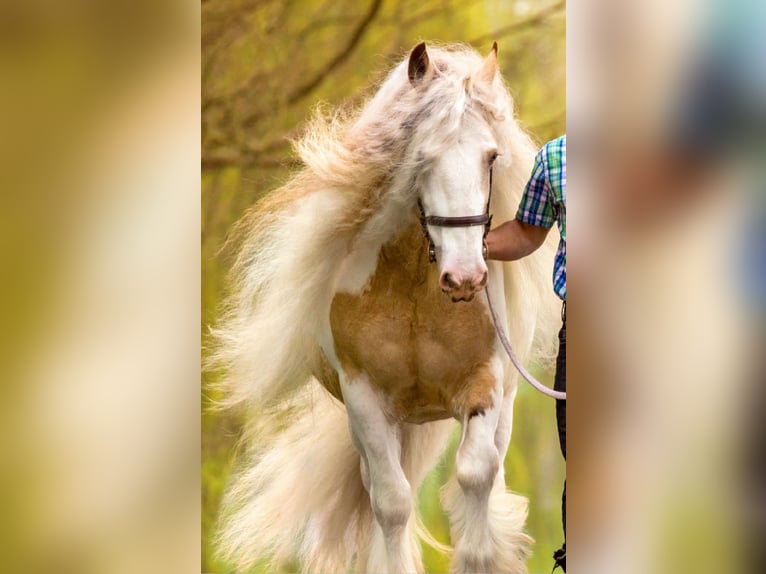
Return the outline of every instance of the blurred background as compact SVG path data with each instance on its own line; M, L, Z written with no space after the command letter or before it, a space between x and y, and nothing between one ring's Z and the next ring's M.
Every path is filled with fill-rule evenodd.
M262 1L210 0L202 4L202 331L215 322L216 308L225 290L225 280L231 254L223 247L228 232L247 207L286 181L298 167L289 141L297 136L316 106L357 106L373 93L388 72L422 39L430 43L467 43L485 54L497 40L501 71L514 97L518 119L540 144L566 131L565 49L566 35L565 2L552 0L364 0ZM530 498L529 532L536 540L529 566L531 574L550 572L552 554L562 543L560 499L564 470L558 447L553 403L522 385L516 404L513 439L506 462L508 487ZM203 413L202 464L203 512L202 567L205 572L226 572L229 568L213 559L211 541L218 505L235 459L235 448L242 425L233 415ZM454 440L441 465L430 475L420 493L420 505L430 531L442 542L449 542L449 526L438 504L438 489L452 472L455 444ZM450 558L424 546L427 571L447 572ZM203 410L215 396L206 379L203 383ZM539 376L552 386L552 372L538 372Z
M766 2L749 0L691 0L634 2L583 0L567 7L568 208L568 425L568 565L573 573L667 573L766 572L766 526L763 351L766 253L764 167L766 158Z
M3 399L0 409L0 572L193 572L199 569L199 313L200 7L182 1L11 0L0 4L0 319L0 364Z

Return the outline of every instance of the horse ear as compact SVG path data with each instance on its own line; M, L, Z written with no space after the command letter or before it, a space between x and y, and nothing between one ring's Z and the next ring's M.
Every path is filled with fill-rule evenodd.
M485 60L481 69L478 74L479 79L488 83L492 82L498 70L497 51L498 51L497 42L493 42L492 48Z
M422 42L413 48L410 54L408 68L408 74L410 82L413 86L418 84L426 75L430 71L431 67L430 59L427 52L425 42Z

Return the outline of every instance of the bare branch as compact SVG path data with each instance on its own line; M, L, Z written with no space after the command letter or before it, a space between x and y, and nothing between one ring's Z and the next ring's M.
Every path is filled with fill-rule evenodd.
M216 153L211 153L203 156L201 163L201 169L203 172L212 171L217 171L227 167L236 167L244 169L253 167L277 169L288 167L297 167L303 165L298 157L290 155L282 156L268 156L264 157L254 153L249 150L244 149L237 151L232 151Z
M307 82L295 90L287 99L287 104L293 104L310 94L315 88L321 84L323 80L347 59L353 52L359 43L367 29L379 11L382 4L382 0L373 0L373 1L367 13L357 26L346 45L334 58L330 60L320 72Z
M447 1L442 3L433 8L422 11L414 14L408 18L401 21L389 20L387 23L398 27L407 28L423 23L437 16L443 15L457 8L464 9L479 0L459 0L455 2Z
M565 9L566 4L566 0L561 0L541 10L532 16L526 19L512 23L507 26L497 29L493 32L472 39L469 43L475 45L480 45L503 36L528 28L536 26L549 17L556 14L563 9Z
M216 154L213 153L204 155L201 161L201 168L203 172L220 169L232 166L240 166L242 161L241 156L236 153L220 153Z

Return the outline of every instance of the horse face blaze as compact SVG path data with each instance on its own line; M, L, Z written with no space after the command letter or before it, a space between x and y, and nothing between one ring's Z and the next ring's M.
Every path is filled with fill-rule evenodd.
M486 213L489 194L492 159L496 156L496 144L487 126L478 119L473 119L464 123L465 134L439 156L422 191L424 208L427 214L448 217L480 216ZM480 224L460 227L432 225L427 226L434 245L440 273L439 284L444 293L451 297L453 301L469 301L487 284L487 267L484 258L484 226Z

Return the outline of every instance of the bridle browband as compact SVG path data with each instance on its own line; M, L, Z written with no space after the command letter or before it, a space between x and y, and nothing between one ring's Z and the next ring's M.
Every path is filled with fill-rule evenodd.
M492 167L490 167L489 176L489 190L487 203L485 213L478 215L446 217L433 215L427 216L419 196L418 201L418 205L420 213L420 221L423 232L428 243L429 263L436 263L436 257L435 246L428 230L428 225L439 227L461 227L484 226L483 245L482 253L485 260L487 259L488 253L486 238L490 230L492 219L492 215L489 214L492 191Z

